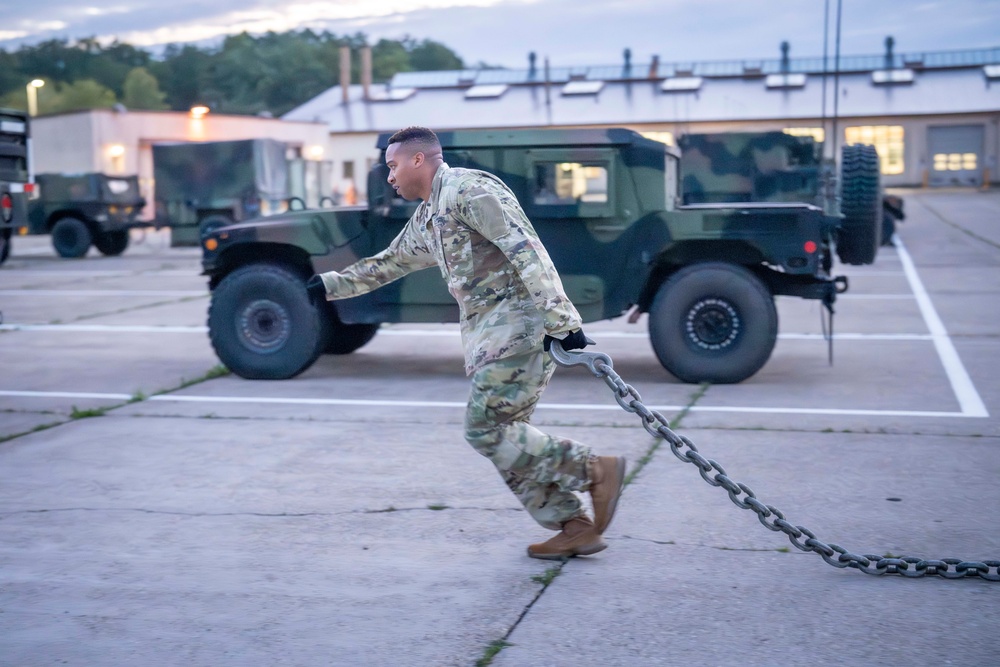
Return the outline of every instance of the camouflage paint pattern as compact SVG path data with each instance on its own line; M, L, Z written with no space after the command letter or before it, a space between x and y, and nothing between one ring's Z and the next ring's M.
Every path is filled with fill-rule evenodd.
M740 133L688 134L681 136L678 143L682 151L681 168L681 182L683 193L683 203L752 202L764 201L818 203L822 144L807 136L794 136L781 132Z
M409 221L389 247L374 256L359 261L341 271L321 274L331 300L361 295L396 280L413 271L437 265L449 291L459 305L461 330L466 354L466 373L471 373L489 362L536 349L545 334L559 336L582 326L582 320L563 290L562 282L536 232L509 188L497 177L482 171L448 167L445 163L436 172L429 200L420 204Z
M483 366L473 376L472 389L465 416L465 436L470 445L494 464L507 485L533 518L544 527L557 531L569 519L585 513L581 501L574 492L587 490L589 483L587 463L591 455L588 448L572 440L550 436L529 425L530 417L555 368L552 358L539 347L526 354L501 359Z

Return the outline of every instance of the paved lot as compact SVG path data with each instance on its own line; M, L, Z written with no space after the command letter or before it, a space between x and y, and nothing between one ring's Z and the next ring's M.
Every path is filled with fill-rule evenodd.
M543 428L587 442L602 453L627 455L634 472L604 553L560 565L528 559L525 544L547 537L520 508L489 465L461 441L461 422L468 388L454 326L385 326L371 344L347 357L325 357L294 381L253 382L220 373L204 329L208 296L195 249L171 249L163 236L150 232L119 258L58 259L44 238L15 238L12 257L0 275L0 665L474 665L499 647L493 665L796 665L851 661L874 665L983 665L1000 663L1000 583L876 577L829 567L739 509L617 407L605 385L578 369L559 371L536 416ZM702 387L680 384L658 366L643 323L603 322L587 327L623 377L735 479L821 538L857 553L1000 560L1000 192L906 192L908 215L895 248L884 248L871 267L842 267L853 287L837 304L835 365L829 366L817 304L779 298L781 340L762 372L740 385Z

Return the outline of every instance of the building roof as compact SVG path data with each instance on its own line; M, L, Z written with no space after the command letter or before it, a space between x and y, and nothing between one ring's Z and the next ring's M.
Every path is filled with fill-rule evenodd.
M470 128L638 124L785 119L815 119L823 116L823 58L786 59L743 61L548 68L516 70L468 70L399 73L387 84L373 85L366 100L362 86L349 86L349 100L345 104L341 87L334 87L286 114L283 119L327 122L331 132L384 132L410 125L457 129ZM852 56L841 59L838 112L841 117L901 116L1000 111L1000 48L974 50L876 56ZM828 116L833 110L833 65L829 58L825 98Z

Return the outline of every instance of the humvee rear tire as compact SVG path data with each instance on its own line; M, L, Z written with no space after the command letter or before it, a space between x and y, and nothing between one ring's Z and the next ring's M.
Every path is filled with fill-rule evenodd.
M214 349L224 365L239 376L249 379L285 379L293 377L307 369L319 356L324 342L322 315L311 301L302 278L284 267L270 264L253 264L242 267L225 277L213 292L208 317L209 336Z
M362 347L372 340L378 331L380 324L345 324L341 322L334 308L328 305L327 310L324 353L339 355L349 354Z
M84 222L76 218L66 217L57 221L52 229L51 236L54 249L62 258L76 258L83 257L87 252L92 242L92 234Z
M837 234L836 250L840 260L846 264L865 265L874 262L882 238L882 207L880 187L880 164L875 146L855 144L843 147L841 169L841 210L845 217Z
M8 258L10 254L12 231L11 227L0 232L0 265L2 265Z
M754 375L769 359L777 339L778 323L773 297L761 280L742 266L720 262L692 264L675 273L661 285L653 301L649 314L649 331L653 348L662 366L684 383L738 383Z
M115 230L105 232L96 236L93 241L94 246L105 256L116 256L121 254L125 251L129 244L129 234L128 230Z

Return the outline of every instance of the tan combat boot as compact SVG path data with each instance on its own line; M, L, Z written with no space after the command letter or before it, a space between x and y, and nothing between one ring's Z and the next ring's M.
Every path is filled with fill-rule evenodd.
M549 560L561 560L580 555L589 555L604 550L607 546L589 517L583 515L573 518L564 524L560 533L545 542L529 545L527 552L530 557Z
M626 459L622 457L603 457L592 457L588 462L588 471L591 483L589 489L593 504L595 519L595 526L598 533L603 534L610 523L615 513L618 500L623 489L626 466Z

